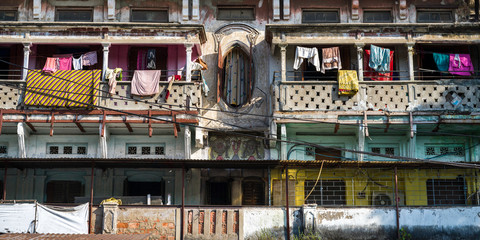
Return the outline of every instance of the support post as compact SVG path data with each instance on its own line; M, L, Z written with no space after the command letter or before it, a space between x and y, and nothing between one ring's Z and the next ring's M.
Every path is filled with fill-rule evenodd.
M6 187L7 177L8 169L7 165L5 165L4 174L3 184L3 188L2 199L5 200L6 200Z
M32 46L32 43L28 42L29 43L23 43L24 48L23 49L24 57L22 75L22 81L25 81L27 77L28 74L29 62L30 47Z
M185 126L184 139L185 155L185 159L190 159L191 157L191 133L190 128L189 126Z
M363 52L365 44L363 43L356 43L357 52L357 56L358 72L358 77L360 82L364 81L363 63Z
M395 195L396 213L396 219L397 235L397 239L400 239L400 227L399 216L400 218L399 211L399 204L398 187L398 180L397 167L395 167Z
M360 151L364 151L365 147L365 128L362 123L360 126L359 124L358 137L358 150ZM357 160L359 161L363 161L364 157L365 156L361 153L357 153Z
M181 214L181 239L184 239L184 234L185 234L184 230L185 216L184 217L185 213L185 166L182 166L182 197Z
M89 226L88 233L91 234L92 222L92 214L93 198L94 177L94 162L92 162L91 173L91 178L90 191L90 195L89 212L89 218L88 223L89 221Z
M108 68L109 49L109 47L112 45L109 43L102 43L103 49L103 57L102 74L102 80L105 81L105 77L106 71Z
M414 43L407 43L408 53L408 59L409 79L410 81L414 81L415 78L414 73L414 62L413 58L414 54Z
M186 82L191 82L191 72L192 52L193 44L189 43L187 43L186 45L185 43L186 51L186 59L185 68L186 74L185 79L186 77Z
M288 160L287 151L287 143L285 142L287 139L287 135L286 126L285 124L281 124L281 141L282 139L281 146L281 160Z
M285 201L286 205L286 234L287 240L290 240L290 231L289 207L289 200L288 195L289 191L288 186L289 185L288 182L289 178L288 173L288 166L285 166L285 182L286 188L285 186L286 191L285 195L286 199Z
M280 47L281 59L281 81L283 82L287 81L286 68L286 49L288 45L286 44L280 44L279 47Z

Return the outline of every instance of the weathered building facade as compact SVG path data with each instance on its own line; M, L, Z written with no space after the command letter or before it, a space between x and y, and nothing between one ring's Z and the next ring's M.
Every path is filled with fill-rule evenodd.
M67 204L90 203L90 233L153 233L152 238L223 239L289 238L295 235L312 234L328 239L392 239L402 232L417 238L471 238L480 232L478 163L479 159L480 58L479 1L434 0L390 1L197 0L143 1L117 0L4 0L0 5L0 185L4 201L31 200L47 204ZM122 199L123 206L99 205L101 201L112 197ZM376 61L385 64L381 71L371 64ZM344 86L340 74L351 74ZM455 216L461 224L440 216Z

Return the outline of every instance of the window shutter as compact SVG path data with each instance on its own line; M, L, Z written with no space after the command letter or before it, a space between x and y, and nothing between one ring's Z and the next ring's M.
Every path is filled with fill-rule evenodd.
M220 41L219 44L218 49L217 74L217 103L219 102L222 94L221 93L222 86L221 85L222 81L223 67L223 56Z

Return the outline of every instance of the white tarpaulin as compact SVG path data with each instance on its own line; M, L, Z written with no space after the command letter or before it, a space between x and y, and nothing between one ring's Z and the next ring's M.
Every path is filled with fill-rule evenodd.
M49 206L38 204L37 211L37 220L36 233L74 234L88 234L88 220L89 212L88 203L73 207L67 207Z
M33 233L34 229L35 213L35 204L31 203L29 204L0 204L0 233Z

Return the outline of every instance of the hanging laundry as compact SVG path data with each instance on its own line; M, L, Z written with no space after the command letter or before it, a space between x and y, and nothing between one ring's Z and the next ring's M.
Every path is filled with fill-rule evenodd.
M46 62L42 71L46 74L51 75L55 74L55 73L58 69L58 63L57 58L47 58Z
M325 70L338 69L342 69L339 47L333 47L329 48L323 48L322 51L322 57L321 72L325 74Z
M466 76L471 76L474 70L472 62L469 54L450 54L449 57L449 66L448 71L452 74Z
M450 61L449 56L448 54L438 53L433 53L433 58L437 66L438 70L444 72L448 71Z
M107 69L105 74L105 78L109 79L109 83L108 81L109 87L109 93L113 95L114 93L115 95L116 89L117 81L121 81L123 76L122 73L122 68L117 68L113 69Z
M376 71L381 73L385 73L390 71L390 49L386 48L382 48L374 45L371 45L370 50L369 67Z
M159 82L161 74L161 70L135 70L134 73L131 84L131 94L141 96L149 96L157 94L159 91Z
M192 79L194 76L196 77L198 73L198 75L202 80L202 89L206 97L208 96L208 93L210 90L208 86L204 77L204 70L208 69L208 67L205 62L204 62L200 59L200 61L198 61L199 59L198 59L193 62L192 61L191 69L193 73L192 74Z
M62 57L58 58L59 71L60 70L72 70L72 58L71 56L69 57Z
M195 61L197 63L198 63L204 67L200 70L208 70L208 66L201 58L197 58Z
M81 70L83 69L82 58L81 56L77 58L73 58L72 60L73 64L73 69L76 70Z
M298 70L301 65L302 64L304 59L308 59L308 62L312 64L316 67L316 71L320 71L321 70L319 56L318 49L314 47L315 48L309 48L301 47L297 46L295 56L294 64L293 66L294 70Z
M364 78L370 78L365 80L382 81L390 81L392 80L392 76L391 72L393 69L393 57L394 51L390 51L390 64L388 72L383 73L374 71L373 69L369 67L370 51L371 50L365 50L363 61L364 71Z
M147 64L146 62L147 50L143 49L139 49L137 55L137 70L146 70Z
M156 53L155 49L148 49L147 54L146 53L147 58L146 63L147 61L146 69L156 69Z
M92 52L88 52L82 55L82 60L83 66L91 66L97 64L97 52L95 51L90 51Z
M168 80L169 83L167 88L165 97L165 101L167 101L170 95L171 89L173 85L174 80L175 81L177 81L181 80L181 75L173 75L169 77Z
M355 70L339 70L338 73L339 94L340 95L354 95L358 92L359 88L359 84L358 80L357 71Z

